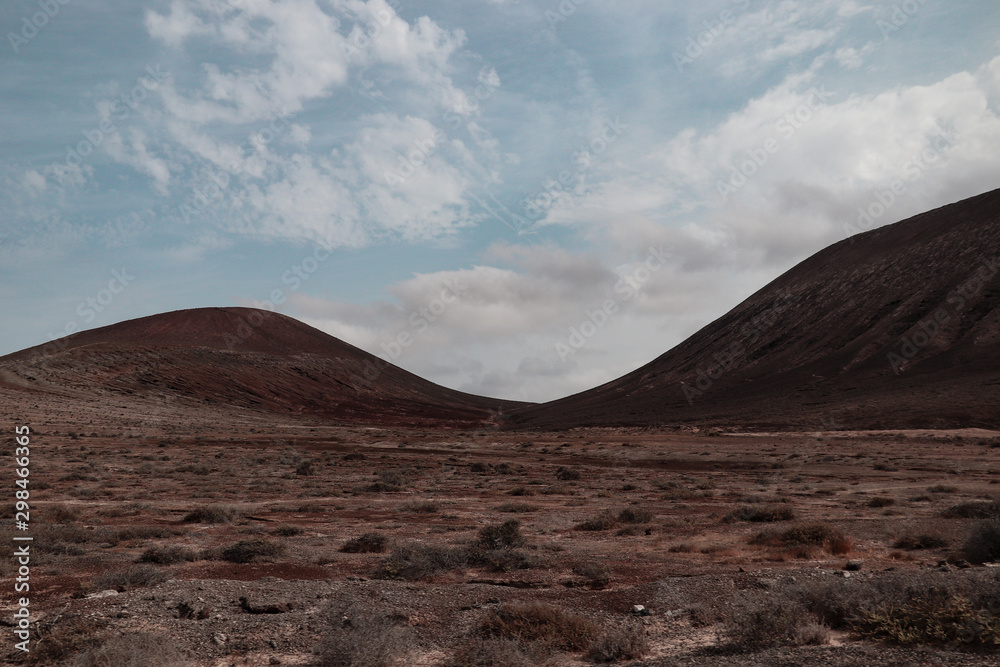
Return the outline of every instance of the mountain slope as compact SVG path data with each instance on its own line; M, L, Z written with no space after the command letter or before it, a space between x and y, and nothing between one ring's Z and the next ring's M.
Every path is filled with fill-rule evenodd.
M0 358L0 391L29 393L41 398L59 401L90 400L101 396L182 406L218 406L278 414L307 416L336 422L393 425L475 425L490 421L494 412L507 410L519 404L470 395L438 386L287 316L248 308L202 308L155 315L80 333Z
M633 372L597 388L546 404L524 407L507 416L508 427L559 428L584 425L642 425L688 423L740 425L768 428L880 428L891 427L1000 426L1000 189L844 240L805 260L667 353Z

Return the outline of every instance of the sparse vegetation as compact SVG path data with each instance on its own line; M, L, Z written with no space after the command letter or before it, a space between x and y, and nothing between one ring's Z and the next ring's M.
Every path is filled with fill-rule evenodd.
M167 580L167 574L155 566L148 564L139 564L109 571L96 577L93 582L93 587L98 590L112 589L119 591L124 591L144 587L154 586Z
M239 541L221 550L220 556L223 560L234 563L246 564L259 559L272 558L279 556L284 552L284 545L264 539L252 539Z
M1000 560L1000 517L995 517L990 519L978 522L973 528L963 547L964 554L969 561L978 564Z
M242 515L241 511L236 507L231 505L210 505L196 508L183 517L183 522L192 523L200 523L219 524L230 523L238 520Z
M409 651L412 644L412 633L390 615L359 605L338 607L327 612L328 619L323 641L316 649L317 667L393 667Z
M356 538L349 539L339 550L346 553L381 553L386 550L388 543L388 539L384 534L376 532L367 532Z
M740 507L736 510L725 517L725 521L766 522L773 522L793 520L796 516L794 511L791 507L780 505L764 504L766 505L745 505Z
M575 651L585 651L601 634L601 628L594 622L584 617L547 604L539 603L508 603L490 611L480 623L477 632L482 636L527 642L540 641L559 649Z
M643 658L649 651L649 642L642 625L632 624L606 631L589 647L588 658L595 663L611 663L623 660L631 660Z

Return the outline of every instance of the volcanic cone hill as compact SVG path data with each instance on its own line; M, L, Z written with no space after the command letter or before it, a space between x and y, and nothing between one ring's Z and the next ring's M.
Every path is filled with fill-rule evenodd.
M1000 194L997 190L841 241L808 258L669 351L635 371L597 388L549 403L524 407L505 417L512 428L561 428L584 426L707 424L760 428L853 429L1000 426Z
M522 404L470 395L434 384L290 317L266 311L246 308L200 308L150 316L83 332L0 358L0 395L50 403L71 414L74 404L92 411L95 401L108 401L116 405L169 407L163 414L184 420L184 408L224 408L256 413L304 416L348 424L471 426L491 422L494 414Z

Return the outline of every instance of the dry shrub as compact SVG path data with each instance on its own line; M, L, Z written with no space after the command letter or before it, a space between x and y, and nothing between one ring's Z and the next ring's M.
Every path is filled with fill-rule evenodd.
M284 545L267 540L258 538L259 539L241 540L221 550L221 558L228 562L244 564L252 562L260 558L271 558L281 555L284 551Z
M811 628L817 624L800 602L781 595L753 595L741 601L734 606L719 634L719 643L725 650L737 653L753 652L777 646L796 646L815 635Z
M138 560L141 563L151 563L163 565L169 565L187 561L192 561L197 560L198 556L193 550L184 547L176 546L162 546L160 547L152 547L145 550Z
M600 531L613 529L619 525L618 519L610 510L605 510L596 517L583 521L575 527L576 530L589 531Z
M439 505L431 501L415 501L402 504L399 509L402 511L418 513L437 513L440 509Z
M374 574L377 578L392 579L417 580L445 571L463 567L467 564L467 554L465 549L433 546L420 543L408 543L395 547L389 557L382 562Z
M703 603L695 603L686 607L685 610L693 627L705 627L713 625L718 621L718 616L709 606Z
M139 564L120 569L110 571L99 576L93 581L93 586L99 590L113 589L120 591L143 587L153 586L168 580L168 575L155 566L147 564Z
M358 537L348 540L340 549L341 552L350 553L381 553L385 551L388 544L388 537L378 532L367 532Z
M579 564L573 568L573 572L579 576L584 577L592 588L602 588L608 585L611 579L611 574L609 569L605 563L593 561Z
M179 651L176 640L164 636L145 633L119 635L98 647L92 648L77 656L72 667L187 667L194 664Z
M601 627L585 617L567 612L560 608L541 603L507 603L489 612L479 625L478 632L481 636L499 638L527 642L540 641L559 649L575 651L586 650L601 633Z
M390 667L397 664L408 651L413 639L410 631L400 624L399 617L377 612L365 605L352 605L344 607L332 607L327 610L328 626L324 633L324 639L315 650L318 657L316 667Z
M908 534L899 538L892 546L897 549L920 550L942 548L949 546L948 540L938 535L924 534Z
M943 517L948 518L990 519L1000 517L1000 500L994 500L990 501L973 501L956 504L946 509L942 514Z
M641 625L634 624L607 631L592 644L588 652L588 658L592 661L598 663L610 663L622 660L629 660L643 658L649 651L649 641Z
M537 650L533 651L520 642L503 639L496 639L472 638L456 650L450 660L446 663L444 667L536 667L541 664L540 660L543 656L539 655Z
M945 644L962 643L970 645L1000 646L1000 618L978 609L967 600L959 597L930 596L912 600L902 605L886 605L864 614L859 629L864 635L881 639L887 639L902 644Z
M73 506L64 504L56 504L44 509L42 514L49 522L56 523L70 523L78 521L81 517L79 509Z
M766 522L788 521L795 518L795 511L790 507L771 504L765 504L761 505L744 505L725 517L725 521Z
M476 546L485 549L507 549L524 545L526 541L520 530L520 522L515 519L509 519L500 524L489 525L480 529Z
M623 523L636 524L646 524L653 520L653 513L647 509L630 507L622 510L618 516L618 520Z
M850 552L853 547L853 540L838 529L825 523L798 524L782 531L768 530L759 533L750 539L750 544L783 547L821 547L835 555L842 555ZM806 553L810 551L806 549L801 552Z
M538 511L540 509L538 506L525 503L506 503L497 507L498 511L506 513L529 513Z
M973 528L963 547L964 554L969 561L978 564L1000 560L1000 518L994 518L989 520L978 522Z
M27 656L27 662L32 665L40 665L44 667L55 665L91 649L99 648L108 637L107 620L76 615L60 616L53 620L43 619L35 625L38 639L32 643L30 652Z
M183 518L183 522L194 523L202 523L217 524L230 523L238 520L242 516L242 512L236 507L231 505L223 505L217 504L196 508Z

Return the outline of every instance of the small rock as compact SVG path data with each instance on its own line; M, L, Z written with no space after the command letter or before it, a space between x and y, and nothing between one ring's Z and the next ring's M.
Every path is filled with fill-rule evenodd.
M282 664L281 660L279 658L272 656L269 660L269 664L274 665L278 665Z
M227 640L227 636L225 634L216 632L218 633L213 633L212 638L213 643L217 645L221 645L225 644Z
M631 613L637 616L650 616L650 611L643 605L635 604L637 605L633 605Z
M955 561L954 565L961 569L967 569L971 567L970 563L963 559Z
M278 647L277 642L274 640L268 640L268 644L270 648L275 649L279 648ZM271 664L275 664L277 663L273 663Z
M860 571L862 567L862 561L848 561L844 567L845 570L853 572L856 571Z
M94 599L110 597L119 595L119 592L117 590L109 589L98 592L93 593L86 595L86 599Z

